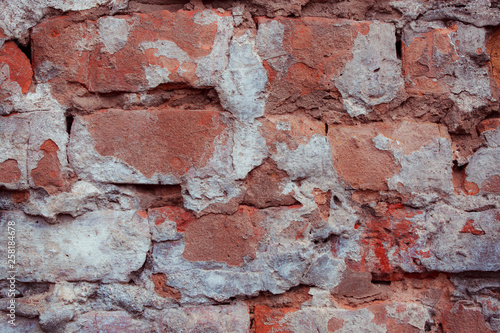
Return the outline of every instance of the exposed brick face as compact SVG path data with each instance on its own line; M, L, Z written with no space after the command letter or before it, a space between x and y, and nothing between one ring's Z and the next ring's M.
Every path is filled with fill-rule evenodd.
M170 174L176 176L180 176L186 173L191 167L203 167L212 154L214 147L214 139L225 129L220 112L212 111L156 110L138 111L116 110L103 110L98 113L82 117L81 121L86 127L90 137L75 136L72 140L93 140L94 148L99 155L116 158L128 164L148 178L156 174Z
M221 215L209 215L202 217L195 222L188 225L185 230L185 237L186 245L183 257L188 260L193 261L208 261L225 262L229 265L243 265L245 257L251 258L255 257L258 242L263 235L264 231L259 225L264 218L260 212L253 208L241 205L237 212L231 216Z
M17 161L12 159L8 159L0 164L0 182L5 183L10 183L18 181L20 177L21 173L19 169L18 163Z
M38 186L43 187L50 193L54 193L65 184L60 168L60 163L57 156L58 146L53 141L49 139L42 144L40 148L44 155L42 159L38 163L36 168L31 171L31 175L35 185Z

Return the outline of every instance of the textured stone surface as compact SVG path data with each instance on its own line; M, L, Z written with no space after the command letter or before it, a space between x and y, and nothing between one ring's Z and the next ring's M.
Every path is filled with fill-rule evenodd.
M121 212L117 211L94 211L77 218L63 221L56 228L50 225L40 218L26 216L21 212L2 212L2 225L5 229L9 221L15 222L17 234L17 245L20 250L17 255L19 281L42 281L53 282L60 279L71 280L102 281L107 282L114 281L129 282L129 274L138 269L143 265L150 243L149 229L144 212L130 211ZM3 268L1 272L2 280L8 276L7 268ZM3 239L3 249L4 256L7 250L6 239Z
M106 4L117 9L126 6L128 0L113 0L111 1L103 0L63 1L49 0L26 1L25 0L14 2L4 2L0 5L1 19L1 23L0 27L7 36L17 38L23 38L29 29L42 20L44 13L47 9L52 8L64 11L76 11L89 9L93 7Z
M86 313L79 317L77 321L72 323L66 328L66 332L103 332L135 332L151 330L152 329L150 324L133 319L133 317L125 311L112 311L108 312L102 311L92 311Z
M491 58L491 64L492 68L493 76L495 79L497 86L500 87L500 30L497 30L490 38L488 42L488 51Z
M154 312L147 314L157 321L159 329L167 329L176 332L184 330L195 331L225 333L234 332L240 333L247 332L250 325L250 319L247 306L241 303L230 305L199 307L190 307L175 309L168 309L156 315Z
M165 274L168 278L167 285L179 290L182 296L181 302L206 302L208 298L222 301L238 295L256 295L259 291L266 290L276 293L283 291L302 282L308 284L314 281L325 288L333 288L337 283L338 276L346 268L343 260L333 257L323 246L318 255L309 247L310 235L306 230L317 226L303 223L293 232L295 224L304 220L305 210L293 206L289 208L273 208L258 210L241 207L240 211L228 217L209 215L189 224L185 230L184 241L180 240L155 244L153 250L153 272ZM194 257L195 253L190 253L197 243L201 243L199 248L207 248L205 252L199 254L199 258ZM204 233L199 234L200 239L190 239L189 233L197 232L202 227L208 230ZM238 258L237 254L246 254L247 250L257 251L253 254ZM216 241L223 238L234 239L227 244ZM220 227L212 221L222 224L227 221L227 230ZM226 250L237 249L225 258ZM234 225L237 219L241 219L242 226ZM250 219L256 224L257 228L250 226ZM257 247L251 248L251 244L257 241ZM242 227L244 222L248 225L247 229ZM215 231L221 234L212 236ZM305 226L304 232L299 230ZM194 259L203 261L189 261Z
M467 181L476 184L482 192L491 193L499 193L500 189L499 176L500 178L500 171L497 166L500 160L500 148L486 148L477 152L473 157L466 170L467 177Z
M184 234L185 246L183 257L190 261L207 261L224 262L231 266L236 265L243 265L245 257L254 258L258 242L262 236L264 230L257 227L264 217L257 211L249 207L241 206L236 213L231 216L217 215L208 215L190 223L184 227Z
M482 212L464 212L445 205L436 205L432 210L425 212L404 208L399 205L389 205L384 217L367 220L362 241L366 245L361 265L369 265L371 271L384 275L396 273L398 267L407 272L438 271L455 273L465 271L497 271L500 263L495 259L500 249L498 245L498 210L489 210Z

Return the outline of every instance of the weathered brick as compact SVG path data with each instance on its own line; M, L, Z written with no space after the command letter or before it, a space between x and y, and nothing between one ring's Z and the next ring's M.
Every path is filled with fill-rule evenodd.
M75 331L83 333L89 333L100 332L104 333L121 332L127 333L140 332L146 332L152 330L152 326L151 323L133 318L127 311L91 311L81 315L73 322L68 325L66 329L69 331Z
M233 25L228 12L222 14L217 11L181 11L175 12L161 11L148 14L137 14L121 16L103 17L97 20L74 23L68 18L58 18L46 21L33 29L34 66L39 80L50 80L55 78L83 84L92 92L130 91L141 91L156 87L161 84L200 86L208 84L213 86L212 73L221 69L224 62L220 57L224 39L216 41L218 29L227 30Z
M412 219L415 215L420 215L424 212L405 208L400 204L390 204L382 217L372 218L367 219L362 232L361 241L362 257L357 270L372 272L379 279L389 279L387 280L399 279L403 276L399 266L402 263L407 263L407 266L412 266L414 270L420 271L420 268L412 260L421 256L430 256L422 251L418 251L416 247L420 234L417 227L413 224Z
M451 175L451 148L441 149L450 146L450 140L445 127L430 123L401 122L393 124L381 123L352 126L336 125L331 127L328 134L330 141L335 169L340 177L345 180L348 185L356 189L382 191L389 189L404 192L424 192L432 190L441 190L448 191L452 190Z
M283 308L273 309L265 305L257 305L254 310L255 330L256 333L266 333L280 331L278 332L290 333L291 331L287 329L286 325L283 320L286 314L290 312L297 311L297 309L291 308Z
M361 263L373 268L376 272L385 273L389 276L396 277L393 273L400 271L409 272L438 271L456 273L464 271L496 271L500 267L500 263L495 259L499 254L500 249L496 245L500 236L498 232L499 210L492 209L481 212L466 212L440 203L427 211L423 211L390 205L385 217L367 220L363 238L365 252L371 254Z
M230 305L208 306L198 306L166 309L157 314L153 313L148 314L156 321L161 330L169 330L175 332L180 332L184 331L193 332L203 332L226 333L232 332L237 333L243 333L248 332L250 325L250 318L248 308L244 303L237 302Z
M493 118L489 119L486 119L480 122L477 127L478 131L481 133L488 131L493 131L500 128L500 118Z
M225 127L221 113L217 111L151 110L145 111L103 110L95 114L76 117L72 129L69 153L71 162L80 177L106 182L123 183L159 183L174 184L180 182L180 177L186 174L190 169L204 166L212 154L217 136L222 133Z
M6 230L8 221L14 221L16 230L16 245L20 250L17 254L17 275L20 281L33 282L77 281L79 280L113 282L125 282L129 280L129 274L143 266L150 243L150 234L147 219L142 216L144 212L130 211L94 211L55 226L47 224L43 219L29 216L19 211L2 212L0 216L0 223ZM3 280L8 277L8 267L0 268L0 276ZM7 255L7 238L2 238L2 255Z
M467 180L470 184L469 185L473 192L472 194L483 193L500 193L500 172L498 168L500 161L500 148L485 149L477 152L472 158L466 170Z
M446 83L444 76L449 73L452 64L458 61L459 56L450 36L452 33L457 31L457 25L446 28L428 29L431 31L414 35L407 31L405 37L408 38L404 43L403 50L403 61L404 75L407 80L407 90L413 94L434 93L438 94L449 92L450 88Z
M491 36L488 42L487 49L490 56L491 60L492 73L495 80L498 88L500 89L500 29L497 29Z
M313 135L325 135L326 131L325 124L321 122L305 116L293 115L271 115L261 120L262 126L260 131L266 140L267 145L273 153L276 149L277 145L284 143L289 149L294 150L300 145L304 145L307 144Z
M368 112L372 106L392 100L402 84L397 63L395 50L391 44L390 25L363 21L334 20L326 18L314 18L307 17L298 19L282 18L276 19L258 18L257 46L267 72L270 84L268 102L265 110L281 113L295 111L294 106L287 101L296 101L320 90L330 92L339 90L342 94L347 111L353 116ZM349 87L342 76L359 81ZM379 88L377 94L371 93L369 85L377 84ZM372 59L369 65L361 59L368 56ZM371 48L369 55L365 54L367 46Z
M0 182L6 184L15 183L19 181L21 176L21 172L18 163L18 161L14 159L8 159L1 163L0 164Z
M284 206L296 204L297 202L293 197L292 193L284 194L282 189L283 183L287 178L287 174L283 171L278 169L275 163L271 160L266 160L263 164L251 171L248 175L245 182L246 191L242 203L259 208L265 208L273 206Z
M495 332L487 326L480 308L471 308L462 302L457 302L453 308L446 315L443 322L443 331L446 333L467 333L471 332L484 333L491 333Z
M403 71L406 82L406 89L410 94L419 95L425 94L446 95L455 102L461 111L470 111L486 104L492 97L490 87L490 75L486 65L488 61L485 30L471 25L466 25L460 22L452 22L447 25L437 25L433 23L425 23L404 29L403 40Z
M65 17L58 17L44 22L33 28L32 36L33 60L33 66L36 79L43 82L55 79L59 79L83 84L88 87L89 83L90 63L90 59L95 39L95 22L81 22L77 23Z
M329 149L328 141L325 136L326 130L325 124L319 121L311 119L303 115L271 115L261 120L262 126L260 130L264 138L271 154L271 158L275 161L279 169L284 170L292 180L300 178L329 176L333 171Z
M342 309L334 309L330 307L304 307L300 309L290 308L270 308L266 306L255 306L255 315L256 332L353 332L386 332L391 333L404 332L415 333L424 331L426 323L430 321L430 316L426 308L419 303L408 302L404 303L392 302L384 302L363 308L346 310Z
M12 40L4 43L0 50L0 71L1 69L0 78L0 94L4 94L5 85L9 83L16 83L23 93L25 93L29 90L31 83L33 74L30 61L26 56ZM12 88L8 90L12 90Z
M246 258L253 259L256 253L258 242L266 231L259 227L259 223L266 217L256 209L245 206L240 206L237 212L232 215L212 214L204 216L186 226L184 231L185 247L183 255L184 258L191 261L208 261L225 262L229 265L243 265Z
M65 189L69 181L64 172L67 167L66 147L68 139L64 115L62 112L49 112L41 111L0 117L0 126L2 126L0 146L1 155L0 160L0 166L5 172L1 178L0 182L10 189L25 189L29 186L43 188L51 194Z
M149 209L148 211L148 215L150 226L152 233L152 239L155 241L162 241L179 239L178 232L181 233L185 231L188 226L195 221L195 216L181 207L168 206Z

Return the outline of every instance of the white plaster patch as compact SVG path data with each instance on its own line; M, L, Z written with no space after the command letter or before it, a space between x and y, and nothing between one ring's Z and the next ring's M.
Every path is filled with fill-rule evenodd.
M237 124L235 128L234 139L234 145L232 155L233 163L237 178L238 179L244 179L248 173L255 167L261 164L264 159L268 156L268 151L265 139L260 134L258 127L261 126L259 122L251 125Z
M229 111L240 121L252 121L256 118L264 115L265 104L267 99L266 86L268 81L267 77L267 73L262 64L260 59L255 50L255 42L249 31L247 33L238 38L233 38L230 48L230 56L228 66L221 76L217 88L221 102L225 109Z
M197 65L195 73L199 80L199 86L213 87L217 84L220 74L228 65L230 40L233 35L233 27L234 23L232 17L218 17L218 23L217 30L210 54L200 59L196 60Z
M157 49L154 55L158 57L162 56L171 59L175 59L179 61L180 65L185 62L190 60L189 55L185 51L178 47L176 43L168 40L159 40L152 42L144 42L140 44L140 49L144 52L148 49Z
M425 330L425 326L427 322L431 322L432 320L427 309L423 305L416 303L395 303L390 305L386 306L387 316L395 319L402 323L407 323L414 327L419 329L423 332ZM406 309L404 311L400 311L397 307L403 307Z
M123 8L127 5L128 0L75 0L17 0L13 1L0 1L0 26L8 37L21 38L25 38L29 29L39 23L44 18L44 9L51 8L59 9L63 11L75 11L86 10L97 6L106 4L114 9L117 8Z
M341 75L335 82L336 87L338 88L342 95L344 106L349 114L353 117L369 113L375 105L389 102L395 98L398 93L404 86L403 79L401 73L401 61L397 59L395 44L395 26L385 23L375 22L370 25L368 35L359 34L355 40L352 52L353 57L346 65Z
M154 88L161 84L171 82L170 77L169 79L170 71L166 68L162 67L158 65L150 65L144 69L149 88Z
M26 282L39 282L43 281L52 282L64 280L78 280L112 282L128 282L130 273L140 268L144 263L150 244L150 237L149 226L146 218L142 218L136 211L94 211L72 220L60 224L55 228L39 218L27 216L17 211L11 211L0 216L0 224L5 230L7 221L15 221L17 230L17 245L24 250L17 253L17 267L19 280ZM8 275L8 267L0 267L0 278L5 279ZM6 238L3 238L0 251L4 256L7 249Z
M112 17L104 17L97 20L99 37L101 41L104 45L104 51L105 51L111 54L114 54L125 46L128 40L129 26L126 20L118 18Z
M214 23L219 21L220 16L216 14L215 14L213 10L208 9L200 12L198 12L194 15L193 20L196 24L202 25L206 25Z
M434 200L442 195L453 193L452 174L452 158L451 143L449 139L441 137L434 138L430 143L424 145L417 150L408 154L404 154L402 145L397 139L391 139L379 134L373 140L376 147L381 150L387 150L392 151L396 160L401 167L400 172L396 174L387 180L389 189L398 191L402 193L420 195L418 200L423 200L423 202L430 200Z
M50 84L46 83L39 83L36 87L34 92L29 92L26 94L16 94L11 96L6 100L12 103L12 111L21 112L44 111L63 111L66 109L51 95L51 88Z

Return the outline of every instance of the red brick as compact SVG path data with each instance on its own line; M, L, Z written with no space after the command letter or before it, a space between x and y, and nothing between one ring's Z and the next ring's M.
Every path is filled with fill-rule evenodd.
M453 25L448 28L440 28L432 29L427 32L418 35L407 45L403 41L403 74L406 79L407 85L407 91L413 94L435 94L447 93L450 89L443 79L452 64L460 59L452 43L451 34L457 31L457 26Z
M4 43L0 50L0 67L4 64L8 65L10 78L10 82L17 82L21 88L23 93L27 93L30 87L33 74L31 64L29 60L25 54L20 50L14 41L9 41Z
M172 298L176 300L180 300L181 296L180 292L176 289L166 285L167 279L166 275L162 273L157 273L159 274L152 274L151 278L154 284L155 288L155 292L162 297L167 298Z
M265 305L257 305L254 310L255 320L255 333L267 333L276 332L291 333L292 331L288 330L286 321L283 321L283 319L287 313L296 311L298 309L292 308L271 308Z
M21 175L17 160L11 159L9 159L5 161L0 163L0 183L12 183L16 182L20 179Z
M269 110L277 107L288 99L308 95L318 90L331 91L337 91L333 83L334 79L338 78L345 66L352 58L352 50L357 34L365 34L369 32L371 22L360 22L313 17L295 18L279 18L273 19L284 26L284 31L282 47L285 54L283 58L285 65L281 68L274 67L275 57L266 57L266 50L260 50L268 76L270 84L270 94L267 106ZM270 23L271 19L261 17L256 19L259 25Z
M155 225L159 225L165 222L167 219L176 223L178 232L184 232L191 223L195 222L195 216L191 213L180 207L170 206L155 208L149 210L149 213Z
M494 129L500 128L500 118L493 118L491 119L486 119L482 121L478 124L477 128L480 133L487 131L496 130Z
M76 23L65 17L59 17L45 21L33 28L32 37L33 59L33 67L38 80L47 81L54 78L72 82L77 82L83 84L88 88L89 82L89 67L93 44L96 37L95 26L95 22L80 22Z
M256 253L257 245L265 231L257 225L264 220L263 214L256 209L246 206L240 206L237 212L233 215L217 214L212 214L206 215L191 223L187 227L185 231L185 249L183 255L184 258L191 261L208 261L225 262L229 265L235 266L243 264L245 257L254 258Z
M146 111L103 110L98 113L81 117L94 141L96 151L103 156L111 156L122 160L141 172L145 176L149 178L156 173L180 176L191 168L204 166L208 159L212 155L214 139L220 134L225 127L222 123L220 112L213 111L154 110ZM86 138L78 138L75 140L86 140Z
M262 165L252 170L248 175L245 181L246 192L242 203L259 208L264 208L274 206L283 206L292 205L297 203L292 194L282 194L281 183L287 179L287 173L278 169L275 162L269 159L265 161Z
M328 332L334 332L341 329L343 326L344 320L340 318L338 318L332 317L328 322L328 327L327 325Z
M383 191L388 189L387 179L393 176L399 169L392 152L376 148L373 139L380 134L388 138L397 139L400 143L400 147L403 153L410 154L437 137L447 137L447 132L438 125L430 123L422 123L404 122L399 124L377 123L355 126L336 125L331 127L328 134L332 150L334 167L340 177L355 189Z
M365 222L365 226L362 232L361 240L362 250L362 260L358 267L352 267L356 270L361 271L368 271L375 275L378 279L393 280L398 280L402 278L402 273L393 264L394 260L401 262L411 262L415 255L424 257L429 255L418 251L414 253L414 248L419 237L417 231L410 220L414 216L423 212L408 209L399 204L389 204L384 217L368 218ZM415 264L415 271L420 270L419 266Z
M261 134L266 140L267 145L272 152L275 151L277 143L285 143L290 150L295 150L298 146L307 144L313 135L325 135L325 124L319 121L311 119L305 116L299 115L271 115L261 120L262 126L260 129Z
M152 87L146 74L146 67L157 66L170 72L168 83L173 86L186 85L195 86L200 82L196 74L197 60L211 53L217 30L217 22L202 25L194 22L194 15L201 12L181 10L177 12L162 11L145 14L137 14L121 16L113 16L112 20L120 20L128 30L128 34L122 34L123 44L109 52L100 36L99 21L90 21L75 23L66 18L58 18L46 21L33 30L34 68L44 70L44 62L50 62L54 68L51 72L58 78L83 84L92 92L133 91L142 91ZM185 60L175 55L170 56L161 55L158 46L163 41L169 42L167 48L172 53L172 45L176 44L178 53L185 54ZM223 14L213 10L214 15L229 15L230 12ZM46 77L50 80L53 75L47 72ZM143 44L148 42L152 45Z
M475 223L473 219L469 219L464 226L460 233L470 233L476 235L483 235L486 233L481 229L476 228Z
M25 202L29 199L30 195L30 192L28 191L13 191L12 194L12 199L14 203L21 203Z
M47 192L51 194L55 193L63 187L64 183L64 179L61 173L60 167L61 165L57 155L59 148L53 141L49 139L42 144L40 148L44 155L37 165L38 166L31 171L32 178L35 185L42 187L47 190Z
M482 182L481 186L481 190L488 193L500 193L500 176L498 175L492 175L484 181Z
M491 59L491 63L492 73L495 80L498 88L500 89L500 29L497 29L491 36L488 43L487 48L489 54Z
M486 326L483 315L479 308L467 308L460 302L453 307L450 312L446 314L443 323L443 329L444 333L493 333L493 331Z

